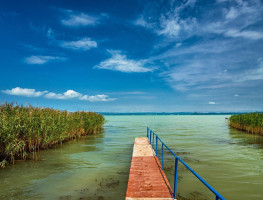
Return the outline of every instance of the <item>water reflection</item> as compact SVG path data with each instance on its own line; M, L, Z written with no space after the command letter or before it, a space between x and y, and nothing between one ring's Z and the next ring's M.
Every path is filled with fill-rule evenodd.
M232 144L236 144L244 146L247 146L255 148L263 148L263 137L258 135L250 134L247 133L243 131L237 130L233 128L229 127L229 133L231 137L232 141Z

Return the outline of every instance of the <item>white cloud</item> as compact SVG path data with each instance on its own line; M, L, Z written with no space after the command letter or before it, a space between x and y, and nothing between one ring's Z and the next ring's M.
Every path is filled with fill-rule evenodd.
M146 64L146 60L136 60L128 59L126 55L121 54L121 52L119 51L108 51L111 53L112 57L101 62L99 65L95 66L95 68L102 69L106 69L116 71L124 72L128 73L135 72L148 72L153 71L153 68L148 68L144 66Z
M162 22L161 23L162 29L158 31L157 31L159 35L166 35L171 37L176 36L174 37L178 37L179 33L181 29L181 28L180 24L179 24L177 19L173 19L171 20L165 20Z
M10 90L2 90L3 93L10 95L22 96L31 97L38 97L43 95L48 92L46 91L36 91L35 89L31 89L25 88L15 87L17 88L14 88Z
M231 6L219 5L214 9L209 9L203 17L196 17L196 15L187 15L184 13L194 13L199 8L195 6L196 0L189 0L187 1L181 1L181 3L174 1L168 1L161 6L157 3L153 5L147 6L143 13L135 20L134 25L142 26L158 34L175 40L188 38L194 35L207 37L207 34L213 33L222 35L226 37L238 37L255 40L263 38L263 33L259 30L254 30L255 26L252 26L262 20L262 14L263 4L258 1L253 1L249 2L240 0L233 2Z
M147 27L147 23L144 19L143 16L141 16L133 22L135 23L133 24L140 26Z
M52 99L65 99L65 96L63 94L59 94L51 92L47 93L45 96L45 98Z
M67 90L64 94L65 97L68 98L73 98L82 96L83 95L73 90Z
M107 95L101 94L103 95L97 95L91 96L85 95L81 97L80 96L80 100L84 100L92 102L105 101L113 101L117 99L113 98L109 98L109 96Z
M223 34L226 36L231 37L242 37L248 39L253 39L255 40L263 38L263 33L255 31L240 31L233 29L227 31Z
M165 80L170 87L176 90L183 95L195 92L200 93L208 93L208 98L201 98L203 103L212 108L230 104L230 100L236 105L244 99L237 100L240 96L235 95L234 91L242 93L250 93L262 90L263 72L263 66L257 65L256 60L262 56L262 41L263 37L262 26L263 13L262 11L263 5L261 1L240 1L240 5L233 1L215 6L206 4L199 1L197 6L192 9L188 6L186 10L177 9L181 2L187 1L173 1L177 4L168 8L171 1L166 1L161 4L146 7L142 13L134 24L144 27L159 36L151 57L151 61L162 62L158 71L162 71L159 75ZM218 95L218 98L211 100L209 105L209 97L214 96L209 93ZM177 43L184 43L180 47L178 48ZM260 58L257 62L261 62ZM223 99L230 99L226 101Z
M74 12L71 10L62 10L67 14L67 18L66 19L62 19L61 22L63 25L71 27L89 26L97 25L99 22L99 18L85 14L86 13L78 13Z
M79 40L73 41L65 41L61 42L60 46L62 47L71 49L76 50L81 50L86 51L92 48L96 48L97 46L97 42L92 40L89 38L84 38Z
M254 40L245 40L242 38L238 39L224 38L220 38L211 40L206 39L191 45L190 46L184 45L179 48L175 46L152 58L154 60L164 60L169 68L167 69L161 74L171 87L176 90L184 91L195 89L230 88L241 84L241 82L257 80L263 80L263 62L261 65L261 58L260 44L256 44Z
M230 10L227 11L226 15L226 19L231 19L231 20L235 18L239 15L239 13L237 9L233 7L231 7Z
M193 30L196 25L196 19L193 17L183 17L181 16L185 9L193 9L196 1L194 0L190 0L186 1L182 1L181 3L173 1L168 1L161 6L157 2L149 4L141 15L134 21L133 25L141 26L147 29L151 30L157 34L163 36L173 39L184 38L190 35L193 35ZM158 10L154 9L158 8Z
M189 53L184 52L184 54L179 53L180 55L177 54L175 50L172 56L175 61L169 61L170 65L174 65L177 67L170 67L170 69L162 73L162 75L172 88L179 91L186 91L190 89L197 88L209 88L214 86L215 83L218 87L218 83L223 83L229 80L229 75L224 72L221 68L216 62L218 61L211 58L206 58L200 57L185 60L185 56L192 57Z
M48 99L61 99L59 100L72 99L83 100L93 102L99 102L114 101L117 99L115 98L111 98L107 95L101 94L91 96L85 95L84 95L73 90L67 90L66 92L62 93L57 93L45 91L37 91L34 89L23 88L17 87L10 90L3 90L0 92L10 95L22 96L31 97L40 97L40 96L44 97Z
M75 99L88 101L93 102L100 102L113 101L117 99L113 98L109 98L109 96L108 95L100 94L92 96L86 95L84 95L73 90L67 90L66 92L62 93L55 93L51 92L47 93L44 97L46 98L53 99Z
M31 64L44 64L51 61L64 61L67 59L63 57L53 56L49 56L35 55L31 55L33 56L26 57L24 61L26 62L24 63Z
M76 50L86 51L92 48L97 48L98 45L96 41L92 40L92 39L87 37L79 38L75 40L69 41L60 40L56 39L56 35L54 31L50 28L46 30L46 37L52 40L52 44L65 48ZM52 57L37 56L39 57L37 59L43 61L50 59L52 59ZM34 58L35 59L36 61L36 58ZM55 58L57 58L56 56Z
M169 70L163 72L161 75L173 89L184 92L189 90L198 89L207 89L230 88L243 85L245 87L249 87L248 81L258 81L263 80L263 62L259 60L256 65L254 60L250 60L249 69L246 63L246 57L247 51L238 51L239 54L229 54L230 51L235 52L235 50L230 48L226 51L215 52L211 47L210 49L204 44L195 46L200 48L196 51L196 48L192 48L187 50L180 50L180 52L176 49L170 52L164 52L164 55L167 56L168 64L171 66ZM192 54L198 55L192 58ZM220 48L220 44L215 46ZM225 68L227 64L228 69ZM224 47L228 49L228 46ZM204 47L207 47L205 51Z
M240 95L236 94L233 96L237 97Z
M60 93L56 93L50 92L45 95L46 98L53 99L68 99L80 97L84 96L82 94L77 92L73 90L68 90L62 94Z
M139 26L146 28L153 28L153 24L146 21L148 20L144 18L147 16L141 15L133 22L134 25Z
M180 47L182 44L183 43L176 43L176 47Z
M165 36L169 38L173 38L176 39L180 37L185 37L191 35L193 35L193 30L197 23L195 18L190 18L183 19L174 15L174 13L169 13L168 16L162 16L157 20L153 22L145 17L141 16L136 20L135 19L134 25L141 26L154 32L159 35Z
M258 1L246 1L239 0L231 2L232 6L228 7L223 5L222 12L223 18L215 19L209 19L204 21L200 26L203 32L199 32L199 34L210 33L222 34L226 37L231 37L235 38L239 37L242 38L255 40L263 38L263 34L260 29L256 30L258 26L255 24L261 23L262 18L262 14L263 4ZM221 10L218 7L217 10ZM214 12L216 11L211 11Z
M255 68L248 70L241 74L240 75L237 79L235 79L236 82L240 82L254 80L263 80L263 61L261 61L257 64L259 65Z

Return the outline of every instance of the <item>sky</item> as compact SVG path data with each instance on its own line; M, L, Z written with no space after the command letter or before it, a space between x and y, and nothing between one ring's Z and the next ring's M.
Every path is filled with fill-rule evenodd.
M263 111L263 0L176 0L165 0L161 1L153 0L116 0L95 1L89 0L44 0L40 1L18 0L0 1L0 103L14 103L74 111L80 110L102 112L240 112Z

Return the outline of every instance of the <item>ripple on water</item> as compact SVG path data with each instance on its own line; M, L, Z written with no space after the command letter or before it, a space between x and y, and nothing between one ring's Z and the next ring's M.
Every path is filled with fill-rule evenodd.
M4 169L0 169L0 199L83 199L100 200L105 199L109 200L124 199L127 185L134 137L145 137L147 125L154 130L170 148L215 188L227 199L235 200L244 199L254 200L263 199L262 181L263 177L263 137L246 134L237 130L229 128L225 120L225 116L142 116L123 116L106 116L107 123L105 127L104 133L85 137L79 140L71 141L53 149L41 151L38 157L39 161L32 160L24 162L17 162L15 166L10 165ZM210 192L181 164L179 164L178 177L178 199L214 199ZM164 169L173 188L174 166L174 157L165 149Z

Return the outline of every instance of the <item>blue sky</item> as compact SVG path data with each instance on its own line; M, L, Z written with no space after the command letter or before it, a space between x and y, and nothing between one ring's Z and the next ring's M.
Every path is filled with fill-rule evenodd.
M224 0L146 1L92 1L82 0L74 1L64 0L28 1L12 0L6 1L0 0L0 65L1 69L0 78L0 102L15 102L19 104L50 107L72 111L79 110L90 110L100 112L230 112L263 111L263 2L259 0Z

